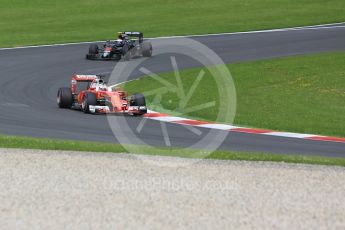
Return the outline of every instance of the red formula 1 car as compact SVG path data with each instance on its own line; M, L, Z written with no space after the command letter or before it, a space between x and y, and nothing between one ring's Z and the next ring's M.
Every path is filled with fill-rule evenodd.
M72 75L71 88L65 87L59 89L57 95L57 103L60 108L65 108L81 110L85 113L119 113L133 115L142 115L147 113L145 98L142 94L135 94L129 97L127 92L122 90L119 88L113 89L109 88L100 76L96 75Z

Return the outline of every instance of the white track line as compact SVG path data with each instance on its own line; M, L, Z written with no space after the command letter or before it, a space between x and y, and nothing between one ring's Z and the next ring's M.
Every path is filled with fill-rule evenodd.
M163 116L161 117L152 117L149 119L155 120L167 122L172 122L186 120L190 120L190 119L179 117L167 116Z
M298 27L294 27L277 29L264 30L248 31L241 32L221 33L207 34L193 35L163 36L161 37L147 38L152 40L157 39L168 39L175 38L196 37L217 36L226 35L249 34L264 33L283 32L288 31L309 30L333 29L336 28L345 28L344 22L340 22L338 23L323 24L315 25ZM99 43L104 42L106 41L87 41L85 42L64 43L58 44L37 45L33 46L25 46L9 48L0 48L0 51L5 50L25 49L30 48L54 47L60 46L77 45L95 43Z
M308 134L293 133L287 132L269 132L271 133L266 133L263 135L279 136L283 137L300 138L307 138L315 136L316 135Z
M250 34L264 33L281 32L293 31L310 30L330 29L339 28L345 28L345 25L333 26L326 26L320 25L318 26L298 27L287 28L277 29L265 30L251 31L237 32L221 33L211 34L191 35L171 36L164 37L150 38L148 38L152 40L157 39L164 39L175 38L194 37L201 37L212 36L231 35Z
M197 127L208 128L213 129L226 130L230 130L236 128L241 128L237 126L228 125L224 124L202 124L204 125L200 125Z
M341 143L345 143L345 138L331 137L317 135L311 134L307 134L287 132L272 131L253 128L235 126L231 125L210 123L208 124L198 124L198 120L194 120L178 117L171 116L166 114L161 114L157 112L150 111L150 115L145 118L150 119L157 120L161 122L166 122L180 125L197 127L200 128L206 128L220 130L227 130L230 132L236 132L247 133L257 135L267 135L271 136L291 138L300 139L307 139L317 141L337 142ZM157 116L150 117L151 114L156 114ZM188 121L184 124L183 121ZM188 123L189 120L192 123Z

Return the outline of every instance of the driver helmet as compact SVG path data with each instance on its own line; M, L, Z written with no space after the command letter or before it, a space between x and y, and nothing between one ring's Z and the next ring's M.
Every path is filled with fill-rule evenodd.
M129 38L127 34L122 32L119 32L119 34L118 38L123 41L125 40L129 40Z
M95 80L91 83L90 88L95 89L97 91L102 90L100 91L107 90L107 86L103 80L101 79L97 79Z
M121 32L120 31L118 37L120 40L124 40L125 38L125 34Z

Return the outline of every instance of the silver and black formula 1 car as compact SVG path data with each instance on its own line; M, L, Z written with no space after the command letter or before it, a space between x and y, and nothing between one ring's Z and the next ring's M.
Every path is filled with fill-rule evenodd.
M88 54L86 54L86 59L93 60L121 60L119 59L129 60L133 57L139 56L150 57L152 56L152 43L144 41L143 37L143 33L139 32L119 32L118 39L116 40L110 40L105 42L101 48L96 44L92 44L90 45Z

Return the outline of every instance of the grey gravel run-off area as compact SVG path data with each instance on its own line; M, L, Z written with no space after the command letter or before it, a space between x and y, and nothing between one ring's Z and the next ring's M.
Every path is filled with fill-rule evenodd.
M102 154L28 150L0 149L0 229L212 229L345 229L345 168L274 163L202 160L196 163L189 159L141 156L120 154ZM190 163L186 167L180 168L166 166L162 168L162 164ZM160 164L149 164L151 160L158 161Z

